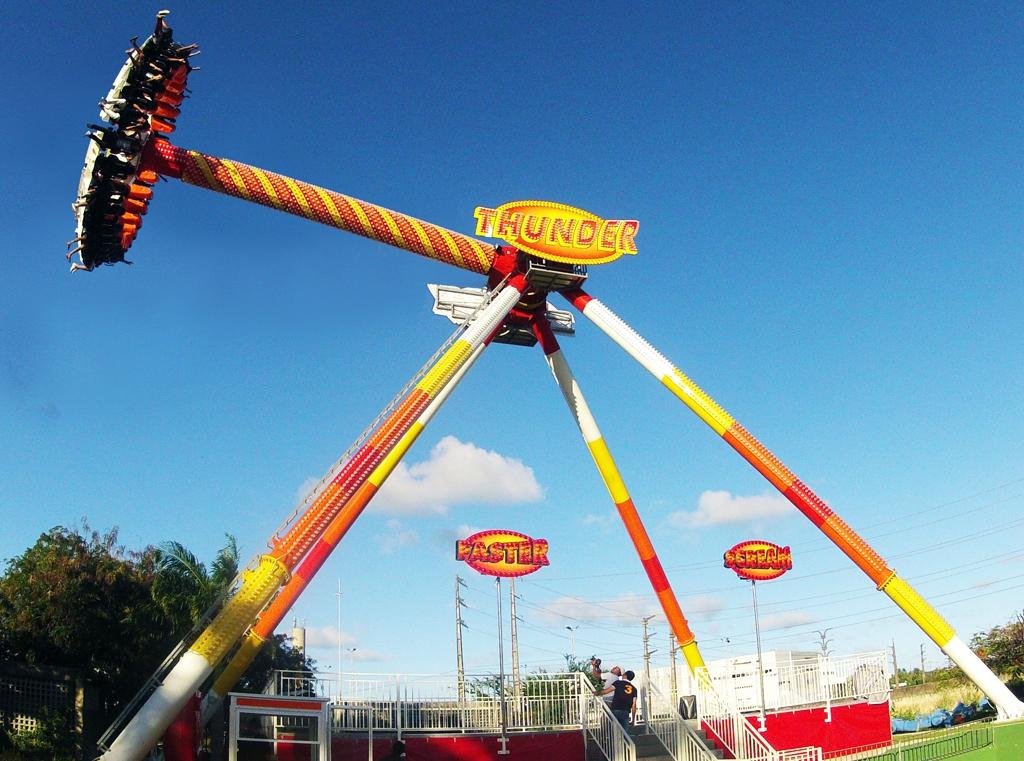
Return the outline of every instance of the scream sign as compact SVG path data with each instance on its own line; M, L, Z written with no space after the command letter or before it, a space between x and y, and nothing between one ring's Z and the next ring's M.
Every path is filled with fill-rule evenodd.
M523 576L532 573L549 564L548 554L548 542L544 539L533 539L521 533L505 530L489 530L476 533L463 540L456 540L456 559L465 562L479 573L492 576L513 577Z
M792 568L792 557L790 547L784 547L762 540L752 540L738 543L724 554L724 566L733 569L740 578L753 581L771 580L779 577Z

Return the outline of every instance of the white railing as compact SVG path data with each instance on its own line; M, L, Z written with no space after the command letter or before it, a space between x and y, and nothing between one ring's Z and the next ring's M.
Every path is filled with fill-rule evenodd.
M701 724L715 742L729 751L734 757L741 758L738 752L743 731L742 725L746 723L733 702L727 701L720 691L712 683L706 669L697 669L697 680L698 685L697 700L698 715Z
M780 752L774 749L757 729L740 714L739 748L734 749L735 758L740 759L747 759L751 761L780 761Z
M647 685L647 703L649 712L646 721L652 732L658 737L675 761L713 761L716 757L698 737L680 715L677 709L652 682Z
M764 660L765 710L783 710L796 707L862 699L878 703L883 702L889 697L889 664L886 652L871 652L828 658L812 653L791 653L785 651L766 653ZM754 711L760 707L760 692L755 658L726 659L708 662L708 671L717 691L731 693L741 711ZM699 680L684 666L675 670L679 695L696 694L700 691ZM670 667L652 669L651 679L666 696L671 692L672 672Z
M596 694L588 682L584 682L585 678L581 673L580 677L583 690L581 705L580 720L586 736L595 742L608 761L636 761L635 745L632 739L613 715L603 699Z
M461 690L456 678L431 675L359 674L345 675L339 687L336 673L279 672L275 683L278 694L316 695L331 698L332 728L338 731L382 731L400 733L419 732L442 733L499 732L502 727L502 692L504 696L507 731L579 729L582 696L593 691L579 674L532 675L515 684L511 678L506 679L500 691L496 675L466 676Z
M872 702L885 702L890 692L887 655L884 651L832 658L819 657L809 662L775 662L764 667L764 709L770 711L783 710L799 706L822 704L829 706L834 702L866 699ZM717 691L725 694L735 701L740 710L749 712L761 709L761 695L756 660L745 663L731 661L713 662L708 665L708 673Z
M889 655L886 651L847 657L824 659L823 673L825 682L823 686L830 700L850 700L866 698L871 702L885 702L891 691L887 669Z
M779 757L780 761L822 761L822 752L821 748L814 746L807 746L802 748L779 751Z
M779 761L787 757L774 748L740 711L732 691L728 689L718 689L719 685L713 684L705 669L698 669L698 682L701 686L698 695L698 712L703 727L712 734L714 739L728 750L734 758L749 761ZM798 761L805 749L799 749L790 761Z

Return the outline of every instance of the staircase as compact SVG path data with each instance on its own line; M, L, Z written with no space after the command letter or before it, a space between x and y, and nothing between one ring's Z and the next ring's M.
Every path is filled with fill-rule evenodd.
M706 732L701 728L699 720L695 719L684 719L684 721L690 728L698 740L707 750L711 755L718 759L724 758L724 752L713 740L708 737Z
M629 726L628 733L634 742L637 761L675 761L672 756L657 735L648 732L648 728L644 725ZM696 720L686 720L693 733L706 749L708 755L701 757L720 759L724 758L724 751L716 747L714 742L708 738Z
M656 734L648 734L646 725L631 725L628 729L628 733L634 742L637 761L675 761Z

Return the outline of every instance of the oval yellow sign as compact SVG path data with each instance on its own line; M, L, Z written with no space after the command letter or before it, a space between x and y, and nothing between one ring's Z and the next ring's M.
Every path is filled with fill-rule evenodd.
M476 571L486 575L508 577L518 577L532 573L549 564L548 556L548 542L544 539L534 539L522 533L505 530L489 530L475 533L464 540L456 540L456 559L465 562Z
M784 547L762 540L751 540L739 543L724 553L724 566L733 569L740 578L754 581L776 579L792 568L792 557L790 547Z
M585 210L563 204L545 201L517 201L504 204L496 208L478 207L474 213L477 223L476 234L500 238L521 250L550 260L573 264L591 265L610 262L625 254L635 255L637 251L635 241L640 222L633 220L603 219Z

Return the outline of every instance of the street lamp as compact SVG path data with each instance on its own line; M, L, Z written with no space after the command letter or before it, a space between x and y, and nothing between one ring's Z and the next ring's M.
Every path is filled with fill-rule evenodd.
M564 628L570 631L570 652L574 663L576 660L576 653L575 632L579 627L578 625L574 626L568 626L568 625Z
M339 702L341 702L342 690L342 674L341 663L342 651L352 654L358 649L355 647L351 647L342 649L339 645L339 666L338 679L339 685L338 690L339 698Z

